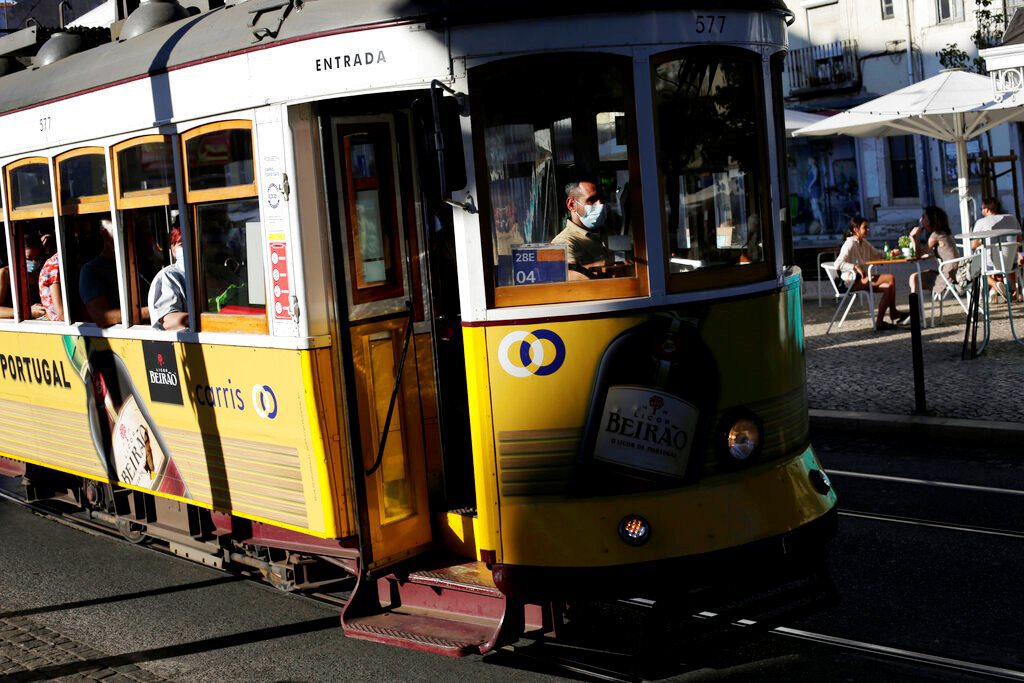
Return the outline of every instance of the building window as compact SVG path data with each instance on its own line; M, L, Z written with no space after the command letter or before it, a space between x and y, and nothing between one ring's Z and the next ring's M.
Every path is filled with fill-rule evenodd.
M919 196L917 181L916 161L914 153L914 147L913 136L888 137L889 145L889 155L890 171L892 182L892 198L915 198Z
M890 19L894 18L894 0L881 0L881 15L882 19Z
M963 5L963 0L937 0L937 16L938 22L946 22L962 20L964 16Z

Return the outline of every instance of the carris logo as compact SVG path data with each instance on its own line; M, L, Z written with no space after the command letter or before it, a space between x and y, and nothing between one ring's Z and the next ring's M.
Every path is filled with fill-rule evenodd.
M253 386L251 395L254 409L261 418L270 419L276 418L278 411L278 403L275 394L269 385L265 385L257 384Z
M517 331L507 334L500 343L498 349L498 360L501 366L509 375L519 378L529 377L530 375L543 376L551 375L560 369L566 358L566 348L564 342L555 332L545 329L538 329L531 332Z

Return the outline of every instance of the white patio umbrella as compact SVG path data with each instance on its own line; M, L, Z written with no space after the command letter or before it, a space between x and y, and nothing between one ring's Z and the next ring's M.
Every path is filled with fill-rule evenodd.
M968 164L966 142L1007 121L1024 120L1024 100L1013 96L996 103L990 78L959 70L946 70L937 75L875 99L814 124L801 128L793 134L797 137L842 134L860 137L878 137L917 134L955 143L962 233L971 229L968 208Z
M827 120L828 117L792 109L784 109L784 118L785 132L787 137L791 137L795 131L813 124Z

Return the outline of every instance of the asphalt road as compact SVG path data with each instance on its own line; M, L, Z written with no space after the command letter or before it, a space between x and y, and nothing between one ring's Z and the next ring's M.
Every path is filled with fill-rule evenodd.
M843 681L994 680L982 671L962 668L955 661L1024 672L1024 605L1019 576L1024 547L1024 460L1017 450L853 436L815 434L815 445L840 494L840 528L829 561L841 597L837 604L814 604L810 614L788 615L740 627L730 622L704 633L681 635L665 678L699 681ZM80 664L38 668L14 680L47 680L131 664L156 677L177 681L490 680L542 680L575 675L563 669L550 669L507 653L456 660L347 639L340 632L337 609L202 566L112 539L85 533L0 501L0 631L5 620L31 624L91 648ZM820 643L793 636L804 632L853 641ZM864 644L906 650L897 657L889 651L864 651ZM923 662L919 656L948 658L951 662ZM0 679L4 651L0 644Z

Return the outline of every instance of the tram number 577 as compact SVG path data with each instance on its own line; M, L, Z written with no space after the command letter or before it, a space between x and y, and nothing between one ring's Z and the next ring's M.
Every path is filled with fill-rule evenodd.
M725 21L726 17L723 15L696 15L695 28L697 34L720 34L724 32Z

